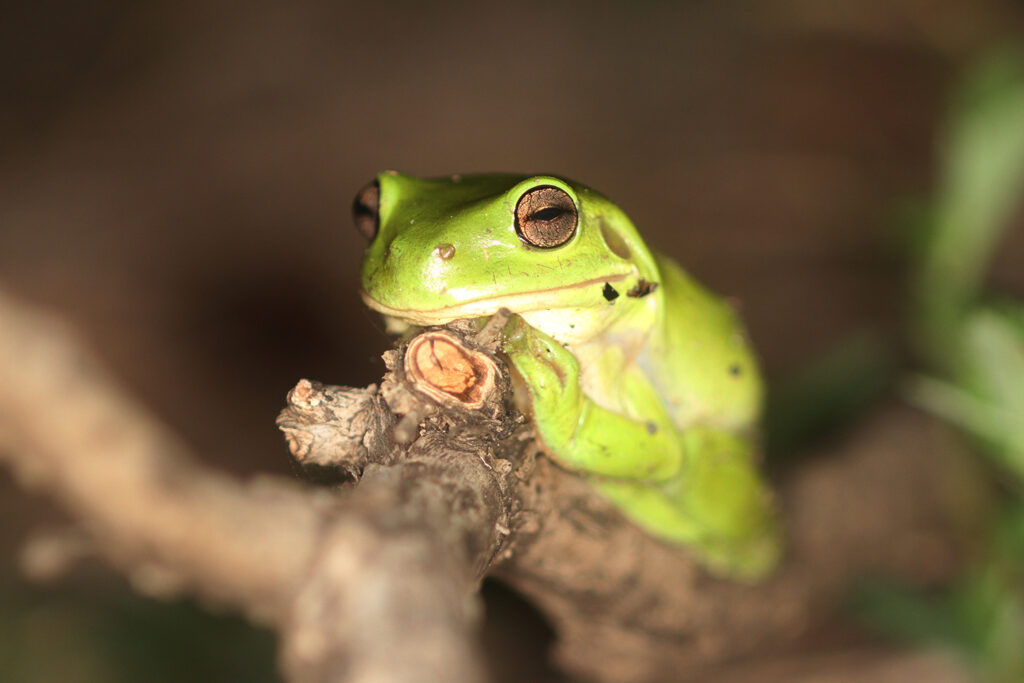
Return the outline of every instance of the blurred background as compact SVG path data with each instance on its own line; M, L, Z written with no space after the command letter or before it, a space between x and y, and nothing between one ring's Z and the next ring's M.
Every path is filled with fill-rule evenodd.
M350 223L350 199L377 171L388 168L421 175L501 171L558 173L593 186L624 207L647 238L714 289L739 300L770 380L783 382L815 358L866 332L898 355L904 347L907 267L903 226L938 182L943 119L960 76L993 48L1024 41L1024 3L1010 0L869 0L858 3L821 3L810 0L689 2L349 3L339 2L45 0L6 4L0 16L0 280L14 292L66 314L127 386L211 462L238 473L294 473L273 420L289 388L301 377L359 386L378 380L388 337L358 298L358 267L364 244ZM0 681L274 681L272 638L229 616L211 616L193 604L161 605L135 597L122 581L93 566L54 586L31 586L19 577L17 547L31 529L61 521L46 502L20 493L6 471L0 476ZM488 639L497 651L517 642L520 655L502 665L506 681L554 675L544 667L545 624L509 592L489 587ZM1002 291L1024 295L1024 229L1009 230L985 282Z

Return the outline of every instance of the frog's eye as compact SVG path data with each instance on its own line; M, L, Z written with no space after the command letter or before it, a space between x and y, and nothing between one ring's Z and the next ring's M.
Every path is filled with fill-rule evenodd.
M572 197L562 189L552 186L542 186L531 189L521 196L515 208L515 225L517 233L524 242L533 246L543 248L551 248L563 245L575 234L578 220L578 211Z
M356 228L368 241L372 241L377 233L379 220L379 185L377 181L373 181L360 190L353 203L353 217Z

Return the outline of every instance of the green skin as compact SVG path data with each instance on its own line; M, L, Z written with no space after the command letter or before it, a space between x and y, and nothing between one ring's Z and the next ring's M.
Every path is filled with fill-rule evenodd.
M760 476L753 442L763 396L757 365L732 307L700 286L668 258L651 253L626 215L615 204L588 188L556 177L493 175L422 179L386 171L379 175L379 226L362 263L363 301L386 316L393 329L444 324L456 319L489 317L505 307L516 314L503 331L501 348L526 388L536 430L545 452L563 467L590 476L596 487L635 523L660 539L689 547L713 573L744 579L759 578L776 566L780 552L780 536L770 491ZM562 246L543 249L526 244L516 232L514 214L517 201L528 189L550 185L568 192L578 209L577 233ZM646 294L643 282L657 285ZM619 295L609 301L610 287Z

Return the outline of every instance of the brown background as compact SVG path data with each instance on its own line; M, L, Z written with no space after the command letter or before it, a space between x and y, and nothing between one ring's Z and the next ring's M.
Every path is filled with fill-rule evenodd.
M0 282L69 315L128 386L210 460L239 472L292 471L272 421L288 388L301 376L356 386L379 377L378 354L388 342L376 317L363 309L357 294L357 269L363 246L349 219L350 197L377 171L386 167L426 176L496 170L559 173L592 185L623 205L647 237L720 292L739 298L770 377L778 377L857 331L871 328L896 338L901 295L900 215L933 185L935 138L955 74L990 47L1024 36L1024 4L1009 1L725 2L382 3L353 6L336 2L72 2L48 0L5 7L0 33ZM17 491L5 473L0 476L0 583L6 596L27 590L15 576L15 546L29 527L57 516ZM994 275L1000 285L1024 289L1024 241L1017 233ZM107 592L124 590L94 577Z

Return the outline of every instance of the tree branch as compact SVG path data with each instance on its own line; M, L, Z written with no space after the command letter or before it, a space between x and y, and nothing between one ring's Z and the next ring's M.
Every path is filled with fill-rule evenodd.
M551 618L559 635L558 658L562 666L581 675L603 681L676 680L707 675L721 662L799 651L834 620L852 580L868 574L898 575L917 583L936 583L949 577L957 563L946 512L944 468L937 466L926 419L904 409L891 407L876 415L855 438L781 482L780 497L790 537L788 561L772 579L752 586L708 577L683 551L660 544L625 521L608 503L596 498L585 481L538 457L536 469L520 484L524 521L515 527L508 562L497 568L499 575L534 600Z
M955 564L941 498L941 477L920 419L895 408L880 414L862 439L790 476L779 488L792 539L791 559L775 578L759 586L726 582L707 576L683 549L665 546L632 527L578 475L561 470L539 452L528 427L510 406L508 372L493 356L493 328L476 334L468 325L421 335L411 349L386 353L389 372L380 388L350 389L300 381L279 420L295 458L322 479L359 481L336 492L267 477L244 484L200 465L174 437L118 390L83 352L68 330L0 294L0 455L28 486L46 491L86 528L106 558L148 593L188 592L232 605L279 630L285 674L294 681L477 681L484 675L473 634L480 614L474 591L483 576L493 572L522 591L549 615L559 635L558 659L567 670L602 681L677 679L744 657L800 650L828 618L851 578L869 571L897 572L918 581L940 581Z
M468 451L426 439L417 442L394 467L366 464L361 487L349 495L338 495L271 477L243 483L200 465L181 443L121 392L62 325L0 294L0 455L25 486L51 495L90 533L103 556L145 593L162 596L185 592L230 605L277 629L282 639L284 672L293 681L481 681L485 676L473 636L479 613L474 592L482 571L501 543L499 484L475 444ZM340 439L362 429L363 453L385 461L398 459L386 438L367 438L366 425L389 425L377 391L372 388L348 394L354 417L323 430Z

